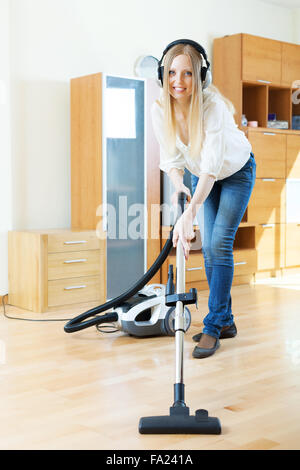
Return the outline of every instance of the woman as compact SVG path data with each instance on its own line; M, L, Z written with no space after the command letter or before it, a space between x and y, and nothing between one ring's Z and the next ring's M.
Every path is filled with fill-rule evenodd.
M205 51L198 43L190 40L178 40L168 45L159 64L158 74L163 86L161 98L154 103L152 109L152 118L155 134L160 145L160 168L168 174L176 190L171 201L177 200L178 193L183 192L187 194L189 203L174 227L173 242L174 248L181 240L186 258L188 258L191 242L194 237L193 221L196 215L201 235L206 274L210 291L208 304L209 312L205 318L203 331L192 338L199 343L193 351L193 357L200 358L211 356L220 346L219 339L235 336L237 332L231 308L231 289L234 269L233 256L233 244L236 232L246 209L255 181L256 165L250 144L243 132L238 129L233 117L234 109L231 103L210 83L209 66ZM192 173L192 198L189 190L183 183L183 176L185 167Z

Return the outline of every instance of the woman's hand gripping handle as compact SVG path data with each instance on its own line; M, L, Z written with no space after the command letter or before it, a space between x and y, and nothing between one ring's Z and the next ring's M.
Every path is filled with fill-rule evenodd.
M180 216L175 225L173 233L173 246L176 247L179 239L181 241L184 252L185 259L188 259L191 244L191 240L195 237L195 233L193 229L193 218L192 211L188 210L188 208L185 210L186 201L188 200L188 194L185 192L178 192L178 205L180 209Z

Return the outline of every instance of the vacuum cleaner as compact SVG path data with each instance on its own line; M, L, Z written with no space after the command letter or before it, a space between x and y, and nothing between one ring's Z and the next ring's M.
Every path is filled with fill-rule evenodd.
M163 264L172 248L173 228L161 252L153 264L149 269L137 283L121 295L83 313L72 319L65 325L64 329L66 333L72 333L89 327L94 325L100 332L114 332L119 330L136 337L142 337L164 335L171 336L175 336L175 307L166 305L165 285L160 284L146 285L153 277ZM186 332L191 324L191 315L187 306L184 310L184 326ZM182 198L182 204L179 204L178 217L184 209L184 203ZM111 324L110 331L103 329L103 324ZM100 316L101 312L107 312Z
M126 292L100 306L90 310L72 319L65 325L64 330L69 333L103 323L116 322L120 328L135 336L145 336L155 334L175 335L175 370L174 401L169 410L169 415L161 416L141 417L139 424L139 433L144 434L221 434L221 425L218 418L209 416L207 410L199 409L191 416L190 411L185 402L185 387L183 379L183 369L184 335L190 325L191 317L186 305L191 304L197 304L197 290L192 288L189 292L185 292L185 259L182 244L178 241L176 252L176 294L175 291L173 265L169 266L167 287L164 292L164 286L156 285L145 287L148 282L156 273L167 257L172 247L173 227L160 255L142 278ZM182 213L184 210L186 197L184 193L180 193L178 202ZM96 315L111 308L115 310L104 315Z
M96 326L97 330L103 333L113 333L118 331L122 331L130 336L138 337L163 336L175 336L175 307L166 305L165 285L161 284L153 284L145 286L136 293L129 291L130 295L128 298L121 296L118 301L113 300L104 304L106 309L112 307L113 302L114 310L103 315L95 315L103 310L104 306L97 307L69 321L64 328L65 332L70 333L84 329L94 325ZM184 328L186 332L191 325L191 314L189 309L185 306L184 313ZM89 320L85 320L90 316L94 317ZM172 264L168 269L173 269Z
M175 336L175 308L167 306L165 302L165 286L161 284L150 284L152 285L146 286L135 295L125 302L119 307L115 308L116 319L115 328L124 332L131 336L139 337L156 336L166 335L169 336ZM184 317L184 326L186 332L191 325L191 313L186 307Z

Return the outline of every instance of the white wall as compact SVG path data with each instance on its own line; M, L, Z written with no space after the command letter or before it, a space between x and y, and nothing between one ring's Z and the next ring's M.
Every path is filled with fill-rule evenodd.
M294 23L293 25L294 33L294 41L292 41L300 45L300 8L297 8L292 11ZM300 77L299 78L300 80Z
M10 91L10 75L9 52L9 0L0 0L0 93L0 207L1 211L0 218L0 295L4 294L8 291L7 270L7 233L11 228L11 223L12 209L11 200L12 196L11 191L11 160L10 137L10 101L9 97Z
M150 0L10 0L11 10L11 85L12 143L13 199L12 216L14 229L49 228L69 227L70 223L70 159L69 84L70 78L100 71L115 74L132 75L134 62L139 55L148 54L160 57L162 50L170 41L183 37L191 38L201 43L211 56L213 39L223 35L244 32L289 42L293 42L295 37L295 24L291 10L263 3L258 0L209 0Z

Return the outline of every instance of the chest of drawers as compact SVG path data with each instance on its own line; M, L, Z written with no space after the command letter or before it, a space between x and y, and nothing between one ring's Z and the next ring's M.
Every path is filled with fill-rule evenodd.
M9 304L36 312L43 312L53 307L91 301L105 302L106 292L106 257L104 241L97 238L95 231L53 230L47 231L15 231L9 232L8 241L9 271Z

